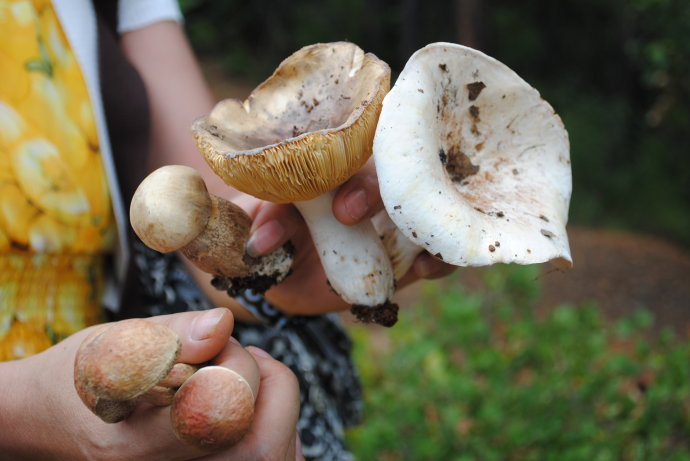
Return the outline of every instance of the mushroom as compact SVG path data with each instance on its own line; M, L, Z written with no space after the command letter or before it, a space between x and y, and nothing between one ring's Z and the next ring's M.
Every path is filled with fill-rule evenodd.
M255 391L247 380L236 371L218 366L199 367L177 362L181 345L179 338L175 332L167 327L141 319L129 319L97 328L82 342L75 358L74 381L78 395L89 409L107 423L116 423L127 418L141 401L158 406L170 406L171 426L177 437L184 443L207 452L219 451L235 444L246 434L253 420Z
M251 225L251 219L241 208L233 203L208 193L204 181L195 169L179 165L168 165L155 170L141 182L133 197L130 208L130 221L135 232L146 245L153 249L163 253L179 250L198 267L208 273L215 275L214 286L230 291L231 296L247 287L260 292L281 281L288 275L292 262L292 252L290 246L282 247L267 256L253 258L246 254L245 247Z
M400 232L414 244L404 251L416 253L423 249L445 262L459 266L479 266L500 263L532 264L548 261L561 268L572 267L572 260L565 228L571 191L571 176L568 135L559 117L538 92L504 64L476 50L452 43L433 43L417 51L408 61L392 89L385 98L375 136L373 151L383 201L388 215ZM404 273L413 259L408 255L402 257L408 266L396 269L397 274ZM387 217L379 217L379 228L384 229Z
M174 364L172 368L165 377L141 396L138 400L148 403L154 406L167 406L173 403L174 396L178 388L200 368L197 366L179 362Z
M373 137L383 98L390 86L390 69L386 63L351 43L337 42L311 45L301 49L283 61L271 76L253 91L245 102L230 99L219 102L208 115L195 121L191 129L198 146L211 168L228 184L250 195L277 203L293 202L305 219L331 287L349 304L360 318L390 325L395 322L397 306L389 303L394 291L392 267L372 225L368 220L356 226L344 226L332 216L333 190L353 175L370 157Z
M203 451L212 452L223 450L236 444L248 431L253 419L255 395L250 385L242 375L228 368L217 366L207 366L199 370L181 386L175 395L171 410L171 423L176 436L184 442Z
M140 319L129 319L96 329L82 343L76 355L74 367L74 381L77 392L84 403L92 412L108 423L118 422L126 418L136 406L137 399L145 394L165 378L175 365L180 349L180 342L175 332L164 326Z

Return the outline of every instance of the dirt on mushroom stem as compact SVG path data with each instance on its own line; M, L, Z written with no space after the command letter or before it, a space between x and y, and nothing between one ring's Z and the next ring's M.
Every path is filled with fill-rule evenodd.
M218 290L227 292L229 296L235 297L248 290L258 294L262 294L275 285L279 283L289 276L292 272L291 268L286 272L280 268L282 261L275 261L276 258L287 258L291 261L294 258L295 248L291 241L287 241L282 247L282 252L275 252L271 254L257 258L251 257L245 254L243 258L249 267L261 268L263 272L253 272L245 276L227 277L215 274L211 281L212 286ZM272 271L270 267L277 267ZM274 259L272 262L270 258Z
M371 323L387 327L391 327L397 323L399 307L398 304L393 303L389 303L373 306L353 305L350 309L351 313L355 316L358 321L365 323Z

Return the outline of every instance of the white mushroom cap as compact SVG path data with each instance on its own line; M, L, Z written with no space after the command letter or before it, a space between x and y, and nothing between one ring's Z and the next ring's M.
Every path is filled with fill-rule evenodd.
M135 232L150 248L163 253L173 251L183 247L195 239L206 227L211 213L212 201L201 175L192 168L180 165L168 165L154 171L143 180L135 192L130 208L130 221Z
M479 266L500 263L530 264L550 261L560 267L570 267L572 262L565 228L571 191L571 175L568 135L559 117L539 93L505 65L478 51L452 43L433 43L416 52L409 60L394 86L385 98L374 141L374 155L382 196L387 212L403 234L422 248L448 263L460 266Z

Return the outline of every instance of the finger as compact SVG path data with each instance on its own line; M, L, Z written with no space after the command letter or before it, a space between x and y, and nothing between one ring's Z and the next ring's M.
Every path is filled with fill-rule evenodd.
M234 326L234 318L230 310L226 308L216 308L211 310L188 312L152 317L148 320L167 326L177 333L181 342L181 350L177 361L192 364L199 364L210 360L221 352L226 345Z
M296 377L288 367L272 358L263 350L251 346L246 349L253 357L259 369L260 377L260 386L256 401L254 421L249 431L242 441L226 455L232 454L231 458L217 458L225 459L305 459L297 455L296 427L299 411L299 387Z
M377 177L373 161L371 159L369 162L338 189L333 201L333 212L336 218L342 223L348 225L355 225L363 219L371 217L383 208L383 204L381 198L379 190Z
M421 252L415 259L412 267L417 277L425 279L435 279L444 277L453 272L457 267L449 264L448 264L438 259L429 253L427 252Z
M212 360L212 364L231 369L243 377L249 385L255 398L259 392L260 375L259 368L253 356L235 340L231 338L220 353Z
M267 254L278 248L293 237L299 230L303 228L304 223L298 211L292 205L284 205L267 202L262 202L256 209L253 215L252 227L246 249L248 254L254 257Z
M427 252L421 252L415 259L410 269L397 283L399 289L419 279L425 279L430 280L444 277L455 271L458 267L443 262Z

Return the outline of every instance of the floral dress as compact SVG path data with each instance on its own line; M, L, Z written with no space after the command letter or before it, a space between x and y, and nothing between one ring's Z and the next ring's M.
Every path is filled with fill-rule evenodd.
M69 335L101 320L106 255L112 250L116 234L108 184L102 162L99 140L89 95L80 69L50 2L37 0L0 0L0 152L0 360L11 360L37 353Z

